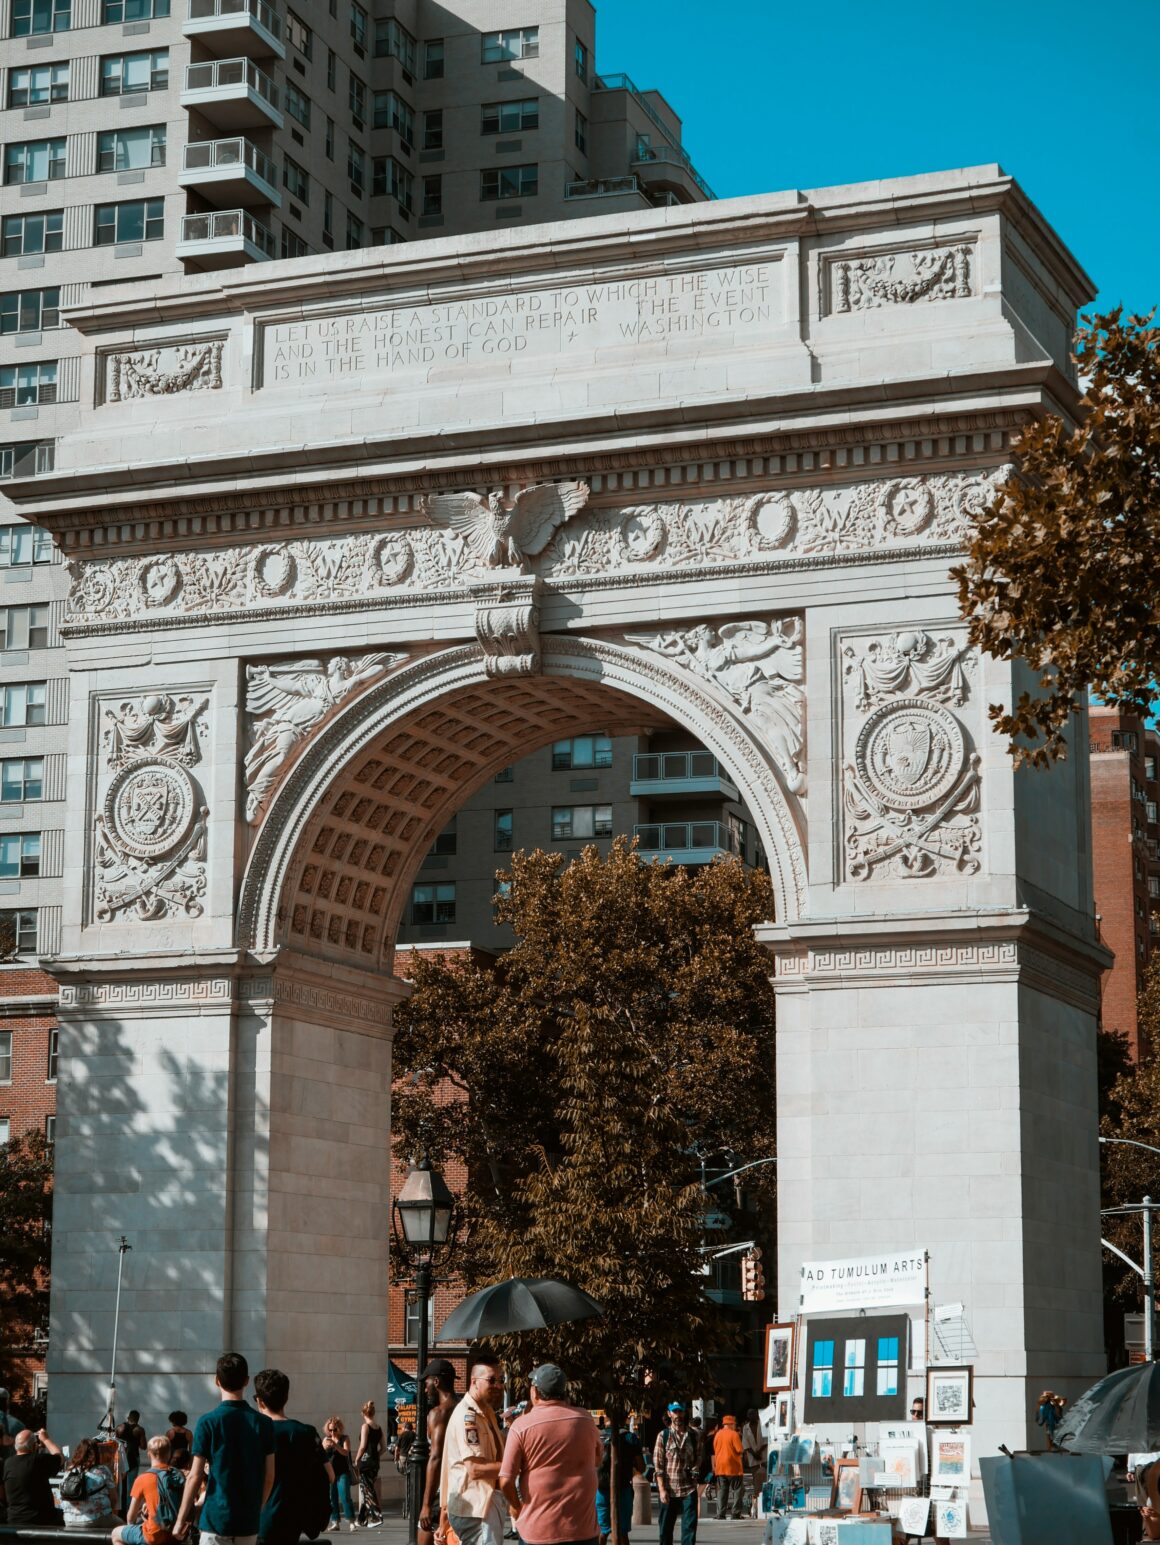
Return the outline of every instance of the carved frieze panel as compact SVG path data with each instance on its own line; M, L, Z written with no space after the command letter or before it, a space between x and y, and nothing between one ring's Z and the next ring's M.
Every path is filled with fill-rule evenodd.
M973 239L967 238L956 242L867 253L834 255L824 259L824 285L827 311L838 314L935 301L968 298L977 292L975 276L976 253Z
M67 621L81 624L140 619L233 616L239 612L399 598L457 589L497 576L496 557L514 572L529 572L548 582L609 575L651 584L659 571L826 561L842 556L963 543L975 514L990 502L1009 468L989 472L881 477L839 486L795 488L592 509L585 507L587 487L581 483L541 485L508 498L467 495L432 496L426 507L427 524L374 533L292 538L258 545L200 546L194 550L140 557L73 560Z
M104 401L111 403L150 396L172 395L194 391L217 390L222 388L222 359L224 339L217 338L130 351L116 351L104 355Z
M98 922L156 922L173 916L200 917L206 886L206 841L208 810L196 770L203 759L203 742L208 733L209 696L157 693L101 704L100 750L92 882L92 914Z
M252 825L259 821L283 767L298 744L314 732L344 699L406 657L400 653L372 652L355 657L336 654L325 659L297 659L246 666L247 747L242 765L246 792L246 818Z
M626 642L662 655L717 687L736 705L751 724L755 736L767 747L791 792L800 794L805 788L804 716L805 706L803 630L800 616L770 620L754 619L713 626L701 623L687 630L625 635Z
M958 630L937 635L918 629L848 641L842 649L843 701L841 790L844 878L857 883L945 877L979 872L981 859L979 755L974 749L976 661Z

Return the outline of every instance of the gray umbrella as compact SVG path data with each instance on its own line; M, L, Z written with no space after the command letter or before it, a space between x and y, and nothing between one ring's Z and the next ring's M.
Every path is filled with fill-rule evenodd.
M1119 1370L1101 1380L1075 1401L1055 1432L1055 1443L1075 1453L1110 1454L1151 1451L1160 1448L1160 1363L1151 1362Z
M601 1316L603 1307L583 1291L565 1282L553 1279L513 1278L482 1289L465 1299L451 1314L441 1327L438 1338L441 1342L478 1340L488 1336L540 1329L552 1325Z

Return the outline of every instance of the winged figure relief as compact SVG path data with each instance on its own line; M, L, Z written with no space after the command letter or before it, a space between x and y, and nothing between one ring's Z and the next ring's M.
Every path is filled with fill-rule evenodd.
M335 656L328 660L302 659L247 667L246 710L253 719L250 747L244 760L247 820L254 822L287 757L297 742L312 731L341 699L401 657L387 652L373 652L357 657Z
M431 495L424 500L422 510L434 523L452 528L464 541L480 566L495 568L510 567L526 572L528 559L542 552L557 529L585 506L590 492L588 485L580 482L544 483L521 490L511 499L496 489L484 497L472 492Z

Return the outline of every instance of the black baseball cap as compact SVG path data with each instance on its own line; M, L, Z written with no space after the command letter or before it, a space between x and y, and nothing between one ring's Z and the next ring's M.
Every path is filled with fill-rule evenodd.
M456 1372L455 1368L451 1361L445 1358L435 1358L427 1364L419 1377L425 1379L432 1378L441 1383L454 1383Z

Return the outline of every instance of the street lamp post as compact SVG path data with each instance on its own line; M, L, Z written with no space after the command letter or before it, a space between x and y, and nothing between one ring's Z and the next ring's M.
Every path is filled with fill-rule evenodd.
M396 1234L417 1257L415 1287L419 1316L417 1342L416 1391L416 1433L409 1455L406 1481L408 1501L408 1545L416 1545L419 1518L430 1451L427 1430L427 1404L425 1382L422 1376L428 1360L428 1310L431 1294L433 1256L436 1250L447 1245L450 1236L454 1199L441 1175L423 1158L410 1172L393 1206Z
M1144 1324L1145 1359L1148 1363L1154 1360L1155 1328L1154 1324L1155 1294L1152 1240L1152 1213L1155 1205L1150 1195L1146 1195L1141 1206L1120 1209L1124 1211L1141 1211L1143 1227L1143 1258L1142 1267L1138 1267L1122 1252L1101 1241L1142 1276L1145 1303ZM1160 1156L1160 1148L1134 1140L1113 1138L1099 1136L1100 1144L1115 1144L1139 1148Z

